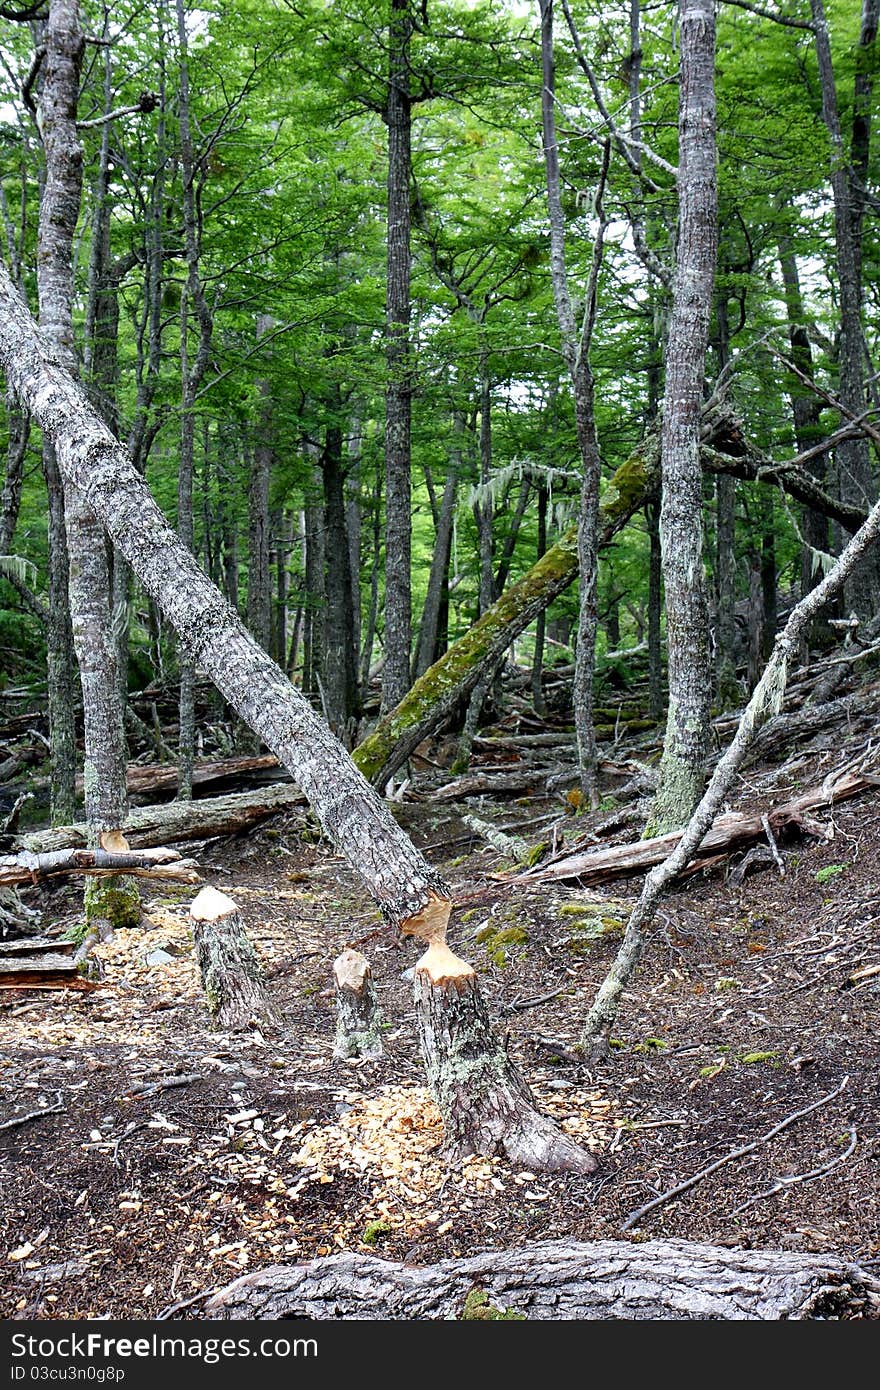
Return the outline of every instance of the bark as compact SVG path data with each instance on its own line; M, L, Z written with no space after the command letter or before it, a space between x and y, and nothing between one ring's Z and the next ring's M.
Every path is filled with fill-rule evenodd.
M681 46L679 117L679 219L673 299L666 355L666 379L662 426L662 493L661 533L667 631L669 693L667 723L658 789L652 808L651 827L654 834L686 823L698 801L704 784L711 691L708 666L708 617L703 578L702 533L702 477L699 452L700 416L717 246L717 206L714 75L715 24L713 0L681 0L679 11Z
M315 505L306 505L305 512L305 602L302 689L310 695L317 694L323 670L325 621L325 535L323 510Z
M645 508L649 539L648 652L649 682L649 707L652 718L659 721L665 708L663 689L663 667L661 637L662 591L662 564L660 534L660 508L657 500L649 500Z
M208 885L198 895L190 908L190 921L198 966L211 1017L217 1027L228 1032L254 1027L261 1028L277 1026L278 1018L267 993L262 967L246 933L241 913L232 899Z
M382 684L382 702L385 709L396 707L410 687L411 607L411 402L412 390L409 333L410 328L411 158L411 107L409 54L412 29L411 0L392 0L389 28L389 68L386 119L388 129L386 343L387 371L385 437L386 513L385 613L385 661Z
M590 1009L581 1038L581 1046L588 1051L601 1047L608 1029L614 1021L622 993L637 966L644 947L644 929L652 919L664 889L690 861L716 815L738 771L752 749L761 725L781 708L789 667L795 661L801 642L816 614L842 589L848 577L877 542L880 531L880 502L876 505L826 577L796 605L775 644L773 652L741 718L731 744L716 765L713 775L679 842L666 859L648 873L638 901L629 918L622 946Z
M256 439L251 462L248 496L247 626L266 651L270 649L271 627L269 482L273 458L271 393L268 382L260 381L258 389L260 397ZM257 324L258 339L271 329L272 321L269 317L260 315Z
M8 438L5 476L0 501L0 557L11 554L20 506L24 463L30 432L30 421L28 416L19 410L11 392L7 399L6 408Z
M546 611L542 610L536 618L534 650L530 679L533 706L537 715L542 718L546 713L542 682L546 621ZM542 482L538 488L537 535L537 560L540 561L547 549L547 524L548 490L547 485Z
M303 795L294 785L282 784L244 793L184 802L137 807L130 810L123 827L125 838L133 848L138 849L174 842L238 834L250 830L272 816L303 804ZM32 832L18 837L17 843L23 850L39 854L86 846L88 837L86 825L72 824Z
M276 570L275 612L272 627L272 636L274 657L279 666L284 666L287 658L288 644L288 594L289 584L288 561L290 542L290 518L283 508L279 508L275 514L274 523Z
M27 882L35 883L76 873L100 877L124 874L189 884L202 882L192 860L182 860L179 854L164 847L140 852L68 849L41 854L25 851L13 856L0 856L0 885L4 886Z
M176 0L179 71L178 111L183 194L183 220L187 275L186 287L181 297L181 334L180 339L181 387L180 448L177 507L177 529L180 540L191 552L193 548L193 488L195 405L197 393L208 364L213 324L200 276L201 230L196 195L197 171L191 128L188 46L184 0ZM192 792L192 768L195 750L195 723L194 696L195 662L185 644L179 644L180 690L178 751L180 772L179 797L189 800ZM198 344L195 359L190 363L188 341L190 301L195 314L198 326Z
M384 1052L381 1030L381 1016L378 1009L369 963L361 953L347 947L334 963L335 1000L336 1006L336 1030L334 1057L340 1060L355 1058L378 1060Z
M352 587L343 459L343 438L341 424L335 423L327 426L321 464L324 499L324 534L326 538L324 588L326 603L322 674L326 719L341 741L350 742L352 728L358 716L358 676L356 654L354 597Z
M859 45L853 139L848 160L843 138L828 29L822 0L811 0L811 11L822 98L822 113L831 144L831 184L834 208L835 240L840 311L839 366L839 398L845 410L858 417L865 409L863 352L861 250L862 228L860 195L854 197L855 171L851 159L861 165L869 150L870 58L877 36L878 0L864 0ZM840 444L837 456L843 498L858 505L869 506L875 495L867 439L855 437ZM863 619L873 616L877 609L877 566L873 558L851 574L845 594L845 607Z
M565 233L555 116L555 68L553 46L553 0L539 0L541 21L543 146L550 227L551 277L564 358L571 380L574 399L576 430L582 465L582 476L577 539L579 583L579 602L573 699L582 801L585 807L597 804L597 753L592 714L597 618L597 592L600 461L594 409L594 383L589 354L595 310L596 290L605 224L600 205L610 148L607 144L596 203L600 224L594 255L583 325L579 335L576 329L565 259Z
M461 458L460 450L455 450L447 473L437 518L435 541L421 621L414 671L414 679L419 679L437 659L437 650L440 614L444 593L448 593L448 577L453 523L456 505Z
M447 1153L456 1161L472 1154L504 1154L512 1162L545 1171L562 1171L589 1174L598 1166L594 1158L535 1110L530 1092L510 1061L503 1043L493 1034L473 969L450 951L444 939L448 908L436 923L427 913L419 936L429 947L416 964L414 985L421 1047L431 1090L443 1119Z
M17 295L4 267L0 264L0 361L21 402L55 445L66 477L82 491L95 514L101 516L113 541L125 555L144 588L161 607L197 663L202 665L221 693L283 763L311 803L325 832L361 877L387 922L436 947L442 946L452 901L446 884L415 847L307 701L256 642L168 524L124 450L113 438L70 375L49 361L38 332ZM523 1146L528 1128L534 1133L536 1162L542 1142L549 1162L551 1123L531 1109L525 1096L507 1112L518 1127L510 1142ZM512 1065L502 1070L492 1064L498 1087L513 1090L518 1079ZM498 1046L489 1031L479 1040L494 1057ZM488 1072L480 1093L488 1107L493 1101Z
M64 478L64 506L67 541L70 620L82 688L85 737L84 785L87 822L95 839L101 832L118 829L125 817L125 746L111 624L110 579L104 530L76 485ZM45 32L46 52L40 98L41 126L46 162L46 178L40 210L38 277L41 323L56 360L75 375L77 368L73 337L73 242L80 209L83 155L75 123L84 43L77 0L52 0Z
M874 1274L848 1260L823 1254L727 1248L674 1240L587 1243L565 1240L532 1243L425 1266L383 1261L373 1256L345 1252L297 1265L271 1266L239 1278L205 1302L204 1314L211 1319L444 1320L465 1318L474 1289L486 1294L471 1317L501 1315L508 1309L526 1320L837 1320L843 1318L875 1318L880 1304L880 1283Z
M851 772L828 788L824 784L812 788L793 799L762 812L728 812L716 817L679 872L703 867L765 837L765 817L776 837L790 832L811 834L824 833L825 828L811 818L810 812L834 805L860 794L874 785L869 776ZM663 863L682 840L682 831L675 831L664 835L567 856L554 863L538 867L517 878L546 881L576 881L585 886L614 881Z

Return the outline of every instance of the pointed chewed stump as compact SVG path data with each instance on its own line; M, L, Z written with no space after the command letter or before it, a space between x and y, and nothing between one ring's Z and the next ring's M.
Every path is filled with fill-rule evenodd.
M262 967L246 934L240 911L232 899L208 885L198 894L190 909L191 928L203 987L211 1015L217 1027L225 1031L237 1031L251 1026L274 1027L279 1021L268 996Z
M347 947L334 962L335 997L336 1001L336 1033L334 1057L338 1059L361 1058L375 1060L382 1056L384 1049L380 1030L381 1018L377 1005L369 961L359 952Z
M403 932L425 942L428 948L416 964L414 982L420 1040L429 1083L443 1120L448 1155L456 1160L472 1155L505 1155L510 1161L538 1171L565 1171L589 1175L597 1170L597 1160L536 1109L530 1090L508 1057L504 1044L493 1031L474 970L446 945L446 930L452 903L435 897L421 913L404 924Z

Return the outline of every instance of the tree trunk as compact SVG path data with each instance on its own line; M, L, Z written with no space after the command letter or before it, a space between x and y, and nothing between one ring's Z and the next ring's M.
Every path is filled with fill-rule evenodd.
M738 1320L838 1320L842 1318L876 1318L880 1301L880 1281L863 1267L832 1255L719 1247L676 1240L586 1243L562 1239L521 1245L510 1251L495 1250L425 1266L384 1261L374 1256L345 1252L301 1264L271 1266L240 1277L206 1301L203 1312L210 1319L308 1320L449 1320L518 1317L528 1320Z
M411 402L412 390L409 333L410 326L411 156L411 110L409 54L413 24L409 0L391 0L389 36L389 68L386 119L388 128L386 346L387 369L385 438L386 504L385 621L385 661L382 684L382 705L390 710L402 700L410 686L411 610Z
M228 1032L254 1027L278 1026L278 1018L268 996L262 967L247 936L240 911L232 899L210 886L205 886L195 899L190 910L190 921L197 962L211 1017L217 1027Z
M657 834L686 823L702 794L711 696L708 666L708 619L703 577L702 534L702 476L699 451L700 415L717 245L717 206L714 75L715 24L713 0L681 0L679 10L681 53L679 116L679 222L672 309L666 355L666 380L662 426L662 488L661 533L667 626L669 695L667 726L658 787L652 809L650 833Z
M533 706L537 715L542 718L546 713L542 682L546 619L546 610L542 610L536 618L534 650L530 679ZM540 561L547 549L547 524L548 490L546 483L540 482L538 488L537 537L537 560Z
M273 458L272 439L272 414L269 383L263 381L259 383L260 406L248 488L248 545L247 624L252 633L266 650L270 650L271 630L269 485ZM262 337L271 329L272 319L261 314L257 323L257 339Z
M321 464L324 501L325 568L324 589L326 599L322 678L325 703L325 717L341 742L350 744L351 735L358 713L358 674L356 660L355 619L345 492L345 475L342 456L343 438L341 424L335 423L327 426Z
M70 375L48 361L40 338L4 268L0 264L0 361L21 402L55 445L66 478L83 493L147 591L163 609L181 639L233 707L283 763L311 803L324 830L364 881L386 921L430 946L424 962L434 984L439 979L427 964L432 952L445 951L445 932L452 904L447 885L406 836L333 735L250 634L166 522L123 448L114 440ZM526 1094L512 1101L518 1079L513 1068L477 1056L469 1060L481 1073L480 1103L506 1114L516 1132L498 1135L497 1144L545 1155L550 1163L567 1143L574 1163L578 1149L560 1132L556 1151L550 1144L552 1125L530 1107ZM498 1046L490 1032L482 1039L488 1056L497 1057ZM497 1079L498 1098L495 1102L489 1073Z
M414 672L414 679L418 680L436 660L440 614L444 594L448 589L448 577L453 523L456 505L461 457L460 451L455 449L446 477L443 494L438 511L434 550L432 556L426 595L422 613Z
M334 1057L340 1060L355 1058L378 1060L384 1052L381 1030L381 1016L378 1009L369 963L361 953L347 947L334 962L335 999L336 1005L336 1033Z

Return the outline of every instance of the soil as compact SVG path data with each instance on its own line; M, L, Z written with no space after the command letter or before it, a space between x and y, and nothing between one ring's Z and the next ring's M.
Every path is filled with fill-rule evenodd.
M541 1107L597 1154L600 1171L591 1179L523 1173L498 1158L446 1162L439 1118L424 1088L408 977L417 949L392 939L352 873L301 817L278 821L244 839L211 841L197 851L203 876L239 902L284 1022L280 1032L227 1035L212 1030L190 948L186 910L195 890L145 892L144 930L122 932L99 948L105 979L95 990L8 990L0 994L0 1309L5 1318L154 1318L178 1304L176 1316L200 1317L200 1295L251 1269L351 1249L422 1263L540 1238L617 1239L630 1214L739 1147L758 1144L631 1224L626 1238L674 1237L726 1245L834 1252L868 1265L880 1265L880 969L880 861L874 791L823 816L831 839L801 838L779 847L786 875L771 862L734 887L727 866L694 876L662 903L641 968L625 997L608 1060L588 1066L573 1050L590 1000L616 951L618 927L640 879L582 892L576 884L514 885L491 876L515 870L468 831L460 817L467 809L538 841L555 813L568 845L584 837L592 821L575 815L563 798L433 804L421 779L400 820L451 880L462 905L453 918L449 942L476 966L490 1007ZM360 943L371 962L384 1018L386 1055L379 1062L333 1061L332 961L345 944ZM793 774L750 770L731 804L767 805L821 779L842 760L840 749L800 759ZM77 921L77 888L24 891L22 900L44 912L43 930L62 931ZM765 1142L770 1129L816 1102L822 1102ZM601 905L597 916L571 913L587 900Z

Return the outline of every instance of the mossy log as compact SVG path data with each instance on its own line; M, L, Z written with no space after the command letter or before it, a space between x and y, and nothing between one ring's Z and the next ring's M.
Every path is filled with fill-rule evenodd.
M533 1320L815 1320L874 1319L880 1311L880 1280L855 1262L822 1253L735 1249L675 1240L583 1242L562 1240L531 1243L424 1266L384 1261L374 1256L345 1252L295 1265L275 1265L240 1277L205 1302L204 1315L210 1319L419 1320L457 1320L465 1317L469 1295L478 1288L485 1297L481 1304L500 1320L506 1315Z
M225 1031L236 1031L252 1026L275 1026L278 1021L267 992L262 967L246 934L240 911L232 899L208 885L197 896L190 910L190 920L197 961L210 1013L217 1027Z
M336 1018L336 1033L334 1056L340 1060L358 1058L375 1060L382 1056L384 1050L380 1028L381 1019L377 1004L370 965L363 954L347 947L335 961L333 969L335 986Z

